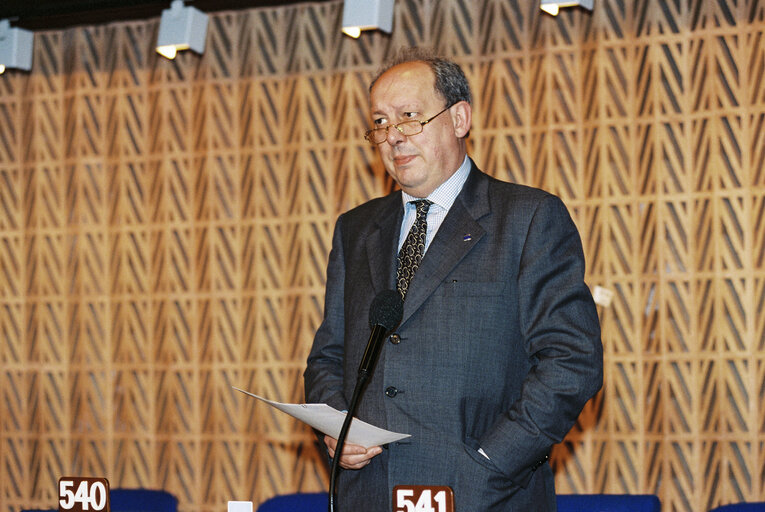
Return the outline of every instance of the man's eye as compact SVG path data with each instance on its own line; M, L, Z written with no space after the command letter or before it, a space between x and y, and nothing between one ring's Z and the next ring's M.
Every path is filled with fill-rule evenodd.
M413 119L417 117L419 113L415 112L405 112L404 115L407 119Z
M375 119L373 120L373 124L377 127L382 126L387 121L383 118L379 118L381 119Z

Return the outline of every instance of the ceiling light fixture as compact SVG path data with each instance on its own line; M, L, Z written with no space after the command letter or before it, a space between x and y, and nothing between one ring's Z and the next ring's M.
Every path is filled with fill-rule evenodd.
M560 8L575 6L580 6L591 11L593 8L593 4L594 0L541 0L540 7L542 10L554 16L558 15Z
M394 0L345 0L344 4L342 26L342 30L345 34L357 39L363 30L370 30L377 29L390 34L392 30L394 7Z
M0 75L8 68L15 68L28 71L31 69L33 50L33 41L34 37L33 32L15 27L10 27L10 22L7 18L0 21Z
M156 50L160 54L169 59L174 59L179 50L190 49L200 54L204 51L208 20L208 16L196 8L184 5L183 0L173 0L170 8L162 11Z

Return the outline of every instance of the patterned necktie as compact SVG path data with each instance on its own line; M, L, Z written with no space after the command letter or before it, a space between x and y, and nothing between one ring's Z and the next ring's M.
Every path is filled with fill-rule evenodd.
M404 242L398 255L397 286L397 290L404 301L409 284L415 272L418 268L422 260L424 252L427 228L427 213L432 202L428 200L420 200L412 201L416 208L416 218Z

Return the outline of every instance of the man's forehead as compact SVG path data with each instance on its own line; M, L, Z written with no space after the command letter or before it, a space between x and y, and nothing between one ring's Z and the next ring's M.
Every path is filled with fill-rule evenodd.
M379 87L383 87L392 83L409 82L434 85L435 77L430 67L427 63L419 61L414 61L401 64L392 67L383 73L377 80L372 88L372 91Z
M375 83L370 92L370 99L372 111L382 108L407 109L417 110L433 100L437 100L437 94L434 75L427 64L420 62L413 62L396 66L385 72Z

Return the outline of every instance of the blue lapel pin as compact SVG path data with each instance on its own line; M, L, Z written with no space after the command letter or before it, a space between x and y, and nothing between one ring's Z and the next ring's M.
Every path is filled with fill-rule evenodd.
M472 240L472 238L471 234L465 234L463 237L463 241L467 242L468 241Z

